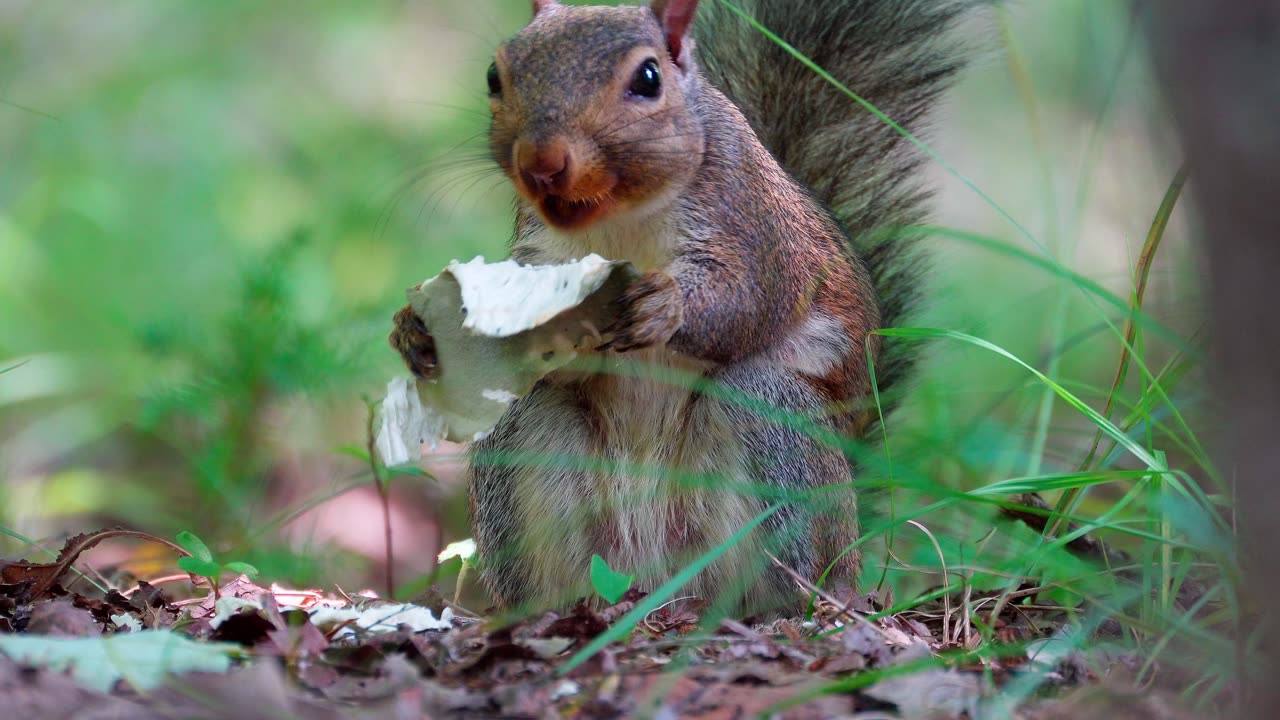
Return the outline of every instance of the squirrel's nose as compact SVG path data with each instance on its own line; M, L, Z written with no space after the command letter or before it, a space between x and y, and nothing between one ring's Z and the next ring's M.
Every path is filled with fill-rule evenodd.
M516 165L523 181L531 191L541 194L556 194L565 191L569 179L572 160L568 144L558 139L537 147L526 141L520 141L516 148Z

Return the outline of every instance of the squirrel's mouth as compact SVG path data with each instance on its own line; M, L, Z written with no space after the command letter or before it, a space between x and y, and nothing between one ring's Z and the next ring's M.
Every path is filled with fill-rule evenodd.
M616 201L608 196L579 200L575 200L555 195L547 195L538 202L543 217L551 224L562 229L581 228L604 216L617 205Z

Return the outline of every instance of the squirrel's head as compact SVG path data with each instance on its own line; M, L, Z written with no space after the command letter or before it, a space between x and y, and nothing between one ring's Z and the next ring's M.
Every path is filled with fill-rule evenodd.
M618 213L644 211L671 201L693 176L702 160L704 144L701 125L690 108L700 83L693 59L691 29L696 0L654 0L649 7L593 7L560 5L554 0L533 0L534 20L498 49L487 78L492 119L490 145L495 160L512 180L519 194L551 227L575 231Z

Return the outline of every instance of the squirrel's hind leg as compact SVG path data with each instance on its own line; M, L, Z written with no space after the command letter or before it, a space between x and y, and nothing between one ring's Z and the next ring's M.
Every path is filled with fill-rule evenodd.
M469 486L473 532L478 548L482 579L498 606L506 608L527 604L545 607L564 603L589 594L587 575L592 551L587 540L585 510L589 508L590 474L580 468L592 452L589 423L574 388L543 381L529 394L515 401L491 433L471 446L468 459Z
M783 506L762 525L765 546L784 564L815 583L827 567L858 535L858 515L851 466L843 454L822 441L818 428L830 430L828 401L807 381L790 370L747 362L723 369L713 378L724 390L759 403L760 412L730 400L711 401L732 428L750 481L764 485L760 507L782 500ZM765 557L760 572L746 592L748 610L788 613L800 610L806 596L795 581ZM861 564L856 550L841 556L823 584L826 589L841 596L851 593ZM814 423L809 429L785 423L780 415L803 416ZM823 493L809 492L832 484L849 486Z

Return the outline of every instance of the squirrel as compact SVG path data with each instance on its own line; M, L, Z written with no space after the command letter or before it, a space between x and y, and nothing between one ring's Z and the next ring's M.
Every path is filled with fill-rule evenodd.
M753 523L760 524L693 577L679 593L728 610L773 615L798 610L808 595L780 565L837 593L852 594L860 571L858 505L851 461L823 435L858 436L876 423L868 356L882 393L903 381L913 366L912 352L873 333L902 321L918 302L925 261L914 240L928 194L920 179L921 155L912 143L718 1L654 0L647 6L573 6L534 0L532 21L498 49L487 75L491 155L518 193L512 258L524 264L563 264L591 253L632 263L641 274L625 291L595 353L605 372L556 371L511 405L490 434L470 444L467 475L480 575L499 608L561 606L591 594L587 574L594 554L636 577L635 587L649 592ZM952 31L981 0L735 0L737 6L902 125L917 127L965 63L965 52ZM390 341L419 380L438 377L430 329L406 306L396 314ZM676 383L648 373L608 371L629 361L695 374L702 384Z

